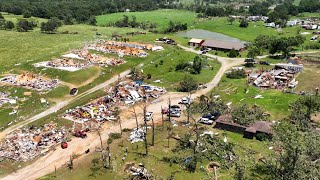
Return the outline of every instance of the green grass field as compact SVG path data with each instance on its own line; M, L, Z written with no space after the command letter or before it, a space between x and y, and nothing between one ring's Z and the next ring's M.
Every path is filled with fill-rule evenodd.
M168 27L170 20L174 22L188 23L188 25L189 25L193 24L196 20L197 14L193 12L189 11L181 10L166 9L162 9L162 10L149 11L143 12L128 12L109 14L99 16L95 17L97 18L97 24L100 26L104 26L112 22L114 22L122 19L124 14L130 17L131 19L131 16L136 16L137 20L137 22L141 22L146 21L157 24L157 29L161 31Z
M266 35L271 35L278 36L276 35L287 36L294 36L296 33L296 29L295 27L282 29L279 33L275 28L266 28L263 22L250 22L248 28L243 28L239 27L239 23L240 24L238 20L234 21L232 25L227 21L227 18L223 17L221 18L215 18L212 20L210 20L202 22L198 22L194 27L196 29L201 29L220 33L246 41L253 41L257 36L261 34Z

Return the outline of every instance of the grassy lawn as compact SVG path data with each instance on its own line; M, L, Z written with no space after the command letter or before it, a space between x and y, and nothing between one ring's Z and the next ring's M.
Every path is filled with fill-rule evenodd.
M164 9L160 10L141 12L126 12L110 14L101 15L96 17L97 19L97 23L99 26L103 26L107 25L112 22L115 22L122 19L123 15L127 15L131 20L131 16L136 16L137 20L137 22L141 22L145 21L158 24L157 25L157 29L161 31L168 27L170 20L174 22L188 23L188 25L192 24L196 21L197 13L191 12L192 11L179 10L167 9Z
M214 88L212 92L220 95L221 99L225 101L225 103L232 102L232 106L241 104L246 103L251 105L255 104L261 107L267 111L271 115L270 120L280 120L288 115L288 106L290 102L298 98L298 95L289 94L285 94L280 91L282 90L266 89L260 89L256 87L249 85L248 90L250 91L247 93L245 93L246 83L246 78L242 79L229 79L224 76L218 86ZM255 99L254 97L258 95L262 95L263 99Z
M145 152L144 146L142 142L132 144L127 141L129 134L128 132L124 133L121 139L114 140L110 147L111 149L113 171L105 170L94 172L91 168L93 159L99 159L100 154L95 152L91 153L85 158L75 162L74 165L74 169L71 171L65 166L57 170L57 177L54 177L54 172L40 179L105 179L106 177L114 179L118 179L129 178L129 174L124 169L126 163L133 163L137 164L142 163L146 166L147 170L153 173L155 179L168 179L170 175L174 175L174 179L199 179L212 178L214 174L204 170L205 171L200 170L201 165L206 169L208 162L207 160L198 163L197 170L195 173L190 173L184 170L178 165L174 163L171 165L161 160L164 157L170 157L175 156L184 158L189 157L191 153L189 150L177 152L171 151L175 148L177 141L173 139L170 139L170 145L168 148L167 134L167 130L161 131L160 125L156 128L155 143L155 147L149 147L149 156L147 157L141 156L140 154ZM234 133L228 132L227 131L226 136L229 142L235 143L235 152L241 156L250 151L253 158L248 160L247 166L253 166L257 161L258 157L269 155L271 153L268 149L268 142L262 142L255 140L251 140L243 138L242 135ZM233 169L225 169L218 169L219 179L232 179L234 171ZM190 128L179 126L173 128L173 134L181 137L190 131ZM218 132L220 138L223 138L223 131L217 130L207 126L206 128L214 132ZM126 147L128 147L128 155L124 162L122 160ZM151 143L151 131L148 131L148 142ZM244 156L240 158L246 158Z
M208 63L213 67L213 71L211 68L204 68L200 74L198 75L191 74L187 72L181 71L175 71L175 68L178 63L185 62L192 62L196 54L179 50L176 46L172 48L164 50L166 51L158 52L162 54L152 59L148 59L145 63L143 67L142 67L144 74L151 74L151 78L152 79L145 81L154 85L153 81L157 80L161 80L162 83L156 85L164 87L171 91L175 91L178 85L178 84L185 75L185 74L189 74L197 81L201 83L206 83L212 80L215 75L219 69L220 65L217 61L213 60L208 60ZM159 65L161 60L163 60L163 65Z
M287 28L282 29L280 33L276 29L272 28L267 28L265 27L263 22L250 22L248 28L243 28L239 27L239 21L234 21L232 25L227 21L227 18L223 17L221 18L215 18L215 19L197 23L194 27L196 29L201 29L220 33L246 41L253 41L257 36L261 34L266 35L271 35L294 36L296 33L296 29L295 27Z
M320 88L320 80L319 82L320 76L320 64L315 64L313 65L304 65L304 71L300 73L296 79L299 83L296 89L298 91L310 91L315 92L313 91L317 88Z
M10 97L18 97L18 99L17 104L12 104L14 105L7 104L1 107L0 110L0 127L7 127L8 123L15 120L19 121L24 118L28 117L33 114L38 113L42 111L48 107L45 103L43 104L40 103L40 98L43 97L47 97L44 95L40 95L38 92L34 91L27 90L22 88L14 87L0 87L0 91L9 92L11 93ZM32 96L24 96L23 93L26 92L32 92ZM8 114L14 110L15 109L17 110L17 114L11 115Z

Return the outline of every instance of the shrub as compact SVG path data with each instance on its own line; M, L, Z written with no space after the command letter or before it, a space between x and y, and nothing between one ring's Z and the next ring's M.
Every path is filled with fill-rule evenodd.
M151 74L147 74L147 78L146 76L147 79L151 79Z
M234 79L241 79L246 77L248 75L246 75L244 70L243 69L241 70L232 70L232 71L227 73L226 76L227 78Z
M164 62L165 61L161 59L159 64L162 65L163 65Z
M240 21L240 25L239 26L243 28L247 28L249 26L249 22L245 19L243 19Z
M197 82L189 75L185 75L183 79L180 83L178 88L177 89L178 91L183 92L191 92L192 90L196 90L197 88Z
M233 58L238 56L239 54L238 50L237 52L234 48L232 48L229 53L228 56L228 57Z
M260 141L265 141L270 139L270 137L266 134L262 133L258 133L257 135L256 133L256 139Z
M181 62L177 64L175 70L175 71L179 71L186 70L186 69L191 67L191 64L185 62Z

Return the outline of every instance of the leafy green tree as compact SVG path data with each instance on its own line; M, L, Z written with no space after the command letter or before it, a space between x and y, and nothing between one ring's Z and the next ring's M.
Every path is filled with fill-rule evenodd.
M95 16L91 16L88 21L88 24L91 25L96 26L97 23L96 18Z
M178 89L178 91L183 92L190 92L197 89L197 82L189 75L185 75L181 82L180 83Z
M62 26L62 25L61 21L57 18L51 18L53 19L49 19L48 22L42 22L41 25L41 31L47 33L52 33L56 32L57 28L61 26Z
M228 58L229 57L233 58L238 56L239 54L238 50L237 52L233 47L228 54Z
M25 11L23 14L23 18L30 18L31 16L31 12L29 11Z
M9 30L11 30L15 28L15 26L13 22L11 21L6 21L5 24L4 29Z
M265 164L261 166L267 171L264 171L267 179L285 179L289 180L304 179L313 179L316 177L320 177L320 152L319 148L320 144L320 134L316 132L302 132L298 130L296 126L285 121L273 127L274 133L273 142L275 149L275 153L271 156L267 158Z
M240 25L239 26L243 28L247 28L249 26L249 22L244 18L242 20L241 18Z
M20 19L17 23L17 30L20 32L26 32L30 30L33 30L34 24L34 22L23 19Z
M290 111L291 113L288 118L292 123L296 125L299 130L306 131L310 129L311 127L312 119L312 115L320 111L320 97L318 96L304 96L289 104Z
M256 121L261 120L265 120L268 118L262 114L264 114L264 112L260 107L255 105L251 107L247 104L241 104L241 105L234 108L233 108L231 113L233 121L238 124L248 126L252 124Z
M0 12L0 20L5 18L3 16Z
M197 55L194 59L192 67L193 67L194 73L195 74L200 74L202 69L203 64L202 63L202 59L198 56Z

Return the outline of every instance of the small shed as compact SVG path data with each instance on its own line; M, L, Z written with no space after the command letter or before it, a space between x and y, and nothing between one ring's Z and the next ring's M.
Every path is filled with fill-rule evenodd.
M202 44L204 43L204 40L202 39L197 39L193 38L188 42L189 46L195 47L199 47L203 45Z

